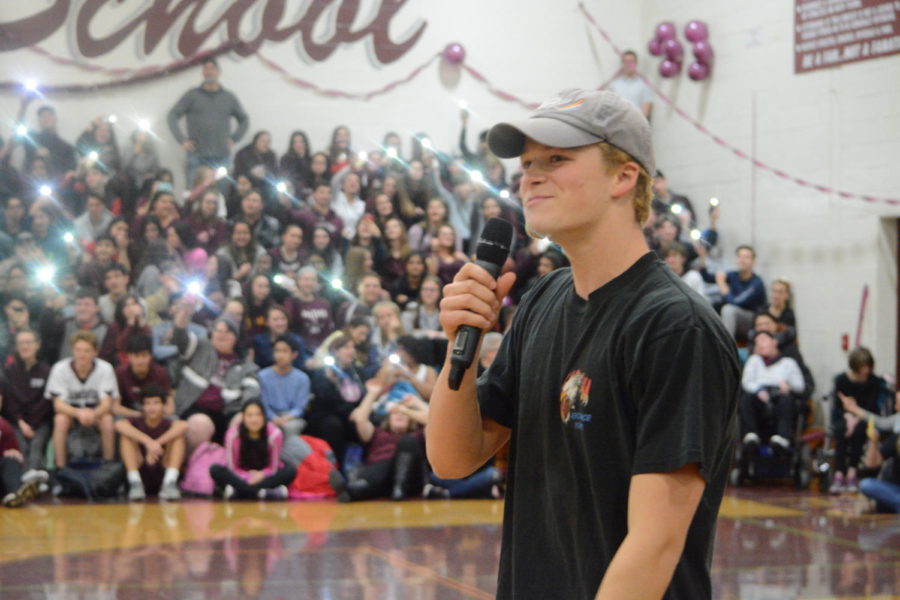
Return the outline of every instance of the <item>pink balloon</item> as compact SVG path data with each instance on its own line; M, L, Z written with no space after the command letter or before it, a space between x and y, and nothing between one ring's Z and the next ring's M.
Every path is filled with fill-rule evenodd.
M706 24L702 21L696 20L692 20L685 25L684 32L685 38L690 42L694 43L707 40L708 36L708 29Z
M660 63L659 68L659 73L665 78L671 78L675 76L680 72L681 68L681 64L677 62L669 60L665 60Z
M459 43L450 43L445 48L443 52L443 58L449 63L455 65L461 64L464 61L466 54L465 48Z
M662 46L660 40L654 37L648 44L648 49L649 53L653 56L661 56L663 52Z
M662 41L673 39L676 37L677 31L675 25L671 22L661 22L656 28L656 38Z
M708 65L712 63L714 55L712 46L706 41L699 41L693 44L693 54L697 60L697 61Z
M683 45L678 41L674 39L664 41L662 44L667 59L674 62L680 62L684 53Z
M695 62L688 67L688 76L695 81L701 81L707 78L710 73L710 68L707 64Z

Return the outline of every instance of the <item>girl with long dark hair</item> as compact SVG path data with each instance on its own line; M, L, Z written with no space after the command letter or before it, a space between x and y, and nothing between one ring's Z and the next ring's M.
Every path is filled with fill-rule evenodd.
M224 488L225 499L233 498L286 499L288 494L286 486L290 484L296 475L296 469L282 464L279 458L283 442L283 435L280 429L268 421L263 404L258 400L250 400L242 407L240 423L230 426L225 435L226 465L214 465L210 467L210 475L216 483Z
M308 189L312 183L313 175L311 168L311 149L307 134L301 130L295 130L290 137L287 151L281 158L279 162L279 172L280 176L291 180L294 184L296 190L301 191Z
M227 266L231 272L232 279L241 284L247 280L253 267L260 255L266 252L259 246L254 239L252 227L245 221L238 219L233 223L229 242L218 250L216 254Z
M114 318L109 330L103 341L100 353L100 357L110 362L115 366L120 366L128 364L128 355L126 351L126 342L130 336L141 334L151 336L152 332L146 321L146 311L141 299L135 294L127 292L116 304Z

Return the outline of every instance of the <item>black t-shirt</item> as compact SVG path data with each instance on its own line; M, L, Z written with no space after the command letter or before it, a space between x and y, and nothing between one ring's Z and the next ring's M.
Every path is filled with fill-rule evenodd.
M718 509L722 498L734 441L735 406L740 382L740 368L734 343L711 308L650 252L621 275L583 299L575 295L570 268L559 269L545 276L524 299L491 367L477 382L482 414L511 429L509 486L506 503L497 598L565 598L569 600L594 598L608 566L627 533L628 489L632 475L669 472L696 462L707 485L687 536L685 548L665 597L670 600L711 598L709 571Z
M879 399L886 385L883 379L877 376L870 374L867 380L863 382L853 382L847 375L845 371L835 376L831 401L832 405L831 421L834 428L839 431L846 431L843 405L837 394L839 392L847 396L855 398L860 407L875 414L880 414Z

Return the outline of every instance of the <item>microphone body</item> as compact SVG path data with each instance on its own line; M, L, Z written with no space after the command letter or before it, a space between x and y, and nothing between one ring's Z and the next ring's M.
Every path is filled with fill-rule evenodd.
M497 279L509 254L512 242L513 230L512 225L503 219L491 218L486 224L476 250L476 259L475 264L487 271L493 278ZM470 325L463 325L458 329L451 352L451 363L448 378L448 385L451 390L458 390L466 371L471 367L483 333L481 329Z

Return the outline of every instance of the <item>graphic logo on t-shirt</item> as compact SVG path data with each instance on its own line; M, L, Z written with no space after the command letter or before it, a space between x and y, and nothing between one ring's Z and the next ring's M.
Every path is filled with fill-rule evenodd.
M581 369L570 372L564 381L560 395L560 415L563 423L573 422L576 429L583 429L585 423L590 423L592 414L581 412L588 404L592 381Z

